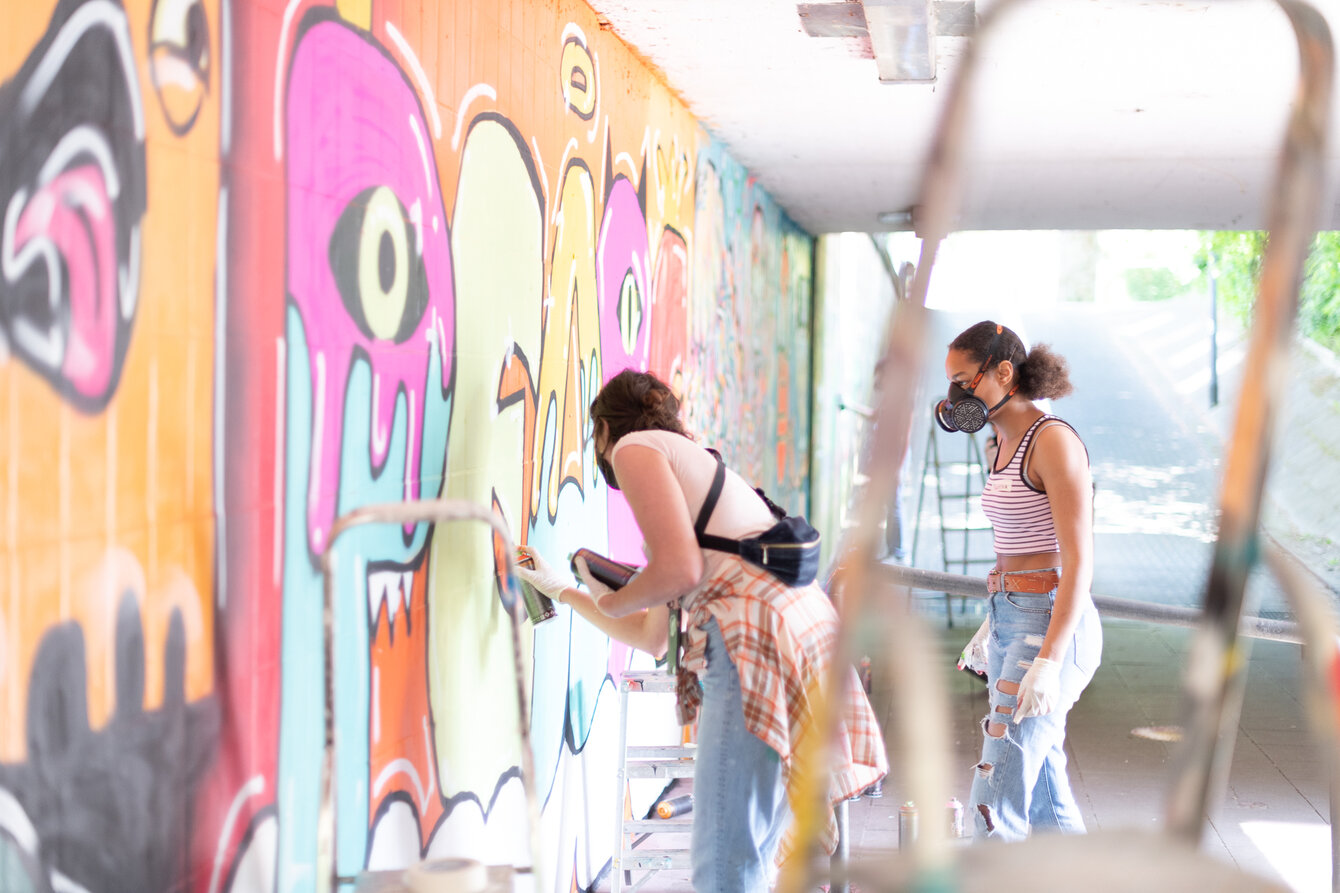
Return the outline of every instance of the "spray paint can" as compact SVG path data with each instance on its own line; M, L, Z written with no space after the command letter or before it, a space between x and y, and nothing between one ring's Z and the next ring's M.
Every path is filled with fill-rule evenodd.
M528 618L533 625L537 626L557 616L556 610L551 599L544 594L536 590L526 581L518 578L518 582L521 593L523 605ZM534 561L529 555L517 554L517 565L530 569L534 567Z
M693 807L693 794L687 794L658 802L655 809L656 815L662 819L668 819L682 815L692 811Z
M669 605L668 620L668 634L666 658L666 673L673 676L678 673L679 668L682 613L678 599Z
M948 819L948 834L951 839L961 838L964 833L964 806L956 797L951 797L947 805Z
M899 848L910 846L917 839L919 816L917 806L911 801L907 801L899 808Z
M587 548L580 548L569 557L573 574L579 574L575 561L579 557L584 559L591 574L598 581L615 590L622 588L636 575L640 568L613 560Z

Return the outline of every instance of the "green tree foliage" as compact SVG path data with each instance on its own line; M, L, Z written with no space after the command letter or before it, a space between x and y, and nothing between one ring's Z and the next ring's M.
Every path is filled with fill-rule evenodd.
M1340 232L1329 231L1317 234L1305 266L1305 279L1300 297L1299 326L1302 332L1333 351L1340 351Z
M1161 267L1128 268L1125 272L1125 280L1127 292L1132 299L1139 301L1162 301L1178 297L1185 293L1186 288L1177 278L1171 269Z
M1266 233L1258 231L1239 232L1229 231L1209 231L1201 233L1201 244L1196 257L1196 264L1207 277L1217 274L1217 296L1219 307L1245 325L1249 321L1266 241Z
M1202 233L1196 263L1207 276L1212 266L1218 273L1218 296L1221 306L1244 324L1249 324L1266 244L1266 234L1262 232L1207 231ZM1340 351L1340 232L1321 232L1315 238L1304 266L1304 277L1300 296L1298 323L1300 333L1333 350Z

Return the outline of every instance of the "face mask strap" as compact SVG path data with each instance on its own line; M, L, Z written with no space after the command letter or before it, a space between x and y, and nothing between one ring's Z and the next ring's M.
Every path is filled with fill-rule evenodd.
M987 418L989 419L993 414L1013 397L1019 391L1019 386L1017 383L1001 400L987 411Z
M999 346L1003 333L1003 325L997 324L995 333L988 347L987 356L969 384L963 387L972 395L989 368Z

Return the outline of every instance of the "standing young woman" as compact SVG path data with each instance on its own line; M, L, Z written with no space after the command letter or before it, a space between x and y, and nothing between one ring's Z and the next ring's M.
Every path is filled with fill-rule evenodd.
M787 793L792 757L803 738L814 732L812 694L827 680L838 633L836 612L818 585L791 587L736 555L700 548L694 526L718 470L716 457L690 440L678 417L679 403L666 385L650 374L626 370L607 382L591 406L596 460L609 485L624 493L646 543L648 565L626 586L614 592L593 579L579 562L579 571L591 595L573 588L567 575L556 574L532 551L536 569L519 571L533 586L571 608L611 636L658 656L668 647L668 603L681 599L685 641L680 690L681 714L699 716L691 852L693 887L697 893L764 893L769 887L775 852L789 817ZM834 801L854 796L883 776L887 768L882 736L854 673L842 698L843 729L836 743L830 794ZM769 509L745 481L729 470L705 533L735 539L757 536L776 522Z
M934 408L937 420L945 429L974 432L990 421L1000 442L982 496L982 508L993 526L996 567L988 574L989 618L973 642L985 641L990 712L983 723L984 745L970 793L975 838L1024 839L1031 829L1083 834L1084 824L1069 784L1064 747L1067 714L1091 679L1101 659L1101 626L1090 592L1093 568L1092 489L1087 450L1070 425L1036 407L1034 400L1063 397L1072 391L1065 360L1041 344L1028 351L1012 330L985 320L963 331L949 346L945 367L950 382L949 397Z

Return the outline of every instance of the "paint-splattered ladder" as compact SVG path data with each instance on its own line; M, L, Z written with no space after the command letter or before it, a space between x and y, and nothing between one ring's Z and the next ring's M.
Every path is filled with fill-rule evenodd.
M611 892L620 893L625 889L625 873L630 873L627 890L631 893L642 887L657 871L690 869L688 848L641 848L651 834L664 833L689 835L693 819L632 819L628 783L634 779L673 779L694 777L696 745L628 745L627 736L630 692L675 693L676 675L662 671L628 671L620 677L620 717L618 774L616 779L617 797L617 838L611 865ZM646 872L635 884L631 880L631 872Z

